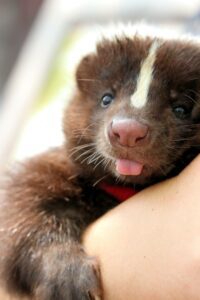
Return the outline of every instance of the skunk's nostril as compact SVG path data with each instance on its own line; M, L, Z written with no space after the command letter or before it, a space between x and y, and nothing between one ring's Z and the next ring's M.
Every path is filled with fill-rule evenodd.
M108 135L111 142L116 142L123 146L127 146L130 147L134 146L140 142L145 143L147 135L148 135L149 127L146 125L133 119L127 119L129 118L125 119L117 119L112 121L108 127Z
M144 136L135 138L135 141L136 143L145 138L146 134Z
M113 134L117 137L116 138L120 139L120 134L119 133L115 133Z

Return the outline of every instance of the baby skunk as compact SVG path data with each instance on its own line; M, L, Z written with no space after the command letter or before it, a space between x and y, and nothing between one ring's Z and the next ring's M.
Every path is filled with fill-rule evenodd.
M48 300L75 300L102 299L101 287L97 263L85 254L81 241L82 234L88 225L118 203L116 198L110 191L116 185L118 190L120 184L129 190L134 187L138 189L176 174L199 153L200 139L200 42L187 39L169 39L156 36L142 36L138 33L126 34L126 32L113 38L105 38L97 44L96 51L83 58L76 71L76 89L64 116L63 126L67 144L32 158L16 167L6 178L1 194L0 227L0 254L1 280L8 290L21 299L25 296L29 299Z

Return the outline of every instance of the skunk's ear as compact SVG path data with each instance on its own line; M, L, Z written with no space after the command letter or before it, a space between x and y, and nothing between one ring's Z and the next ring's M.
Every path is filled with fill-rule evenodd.
M94 53L86 56L81 60L77 68L76 73L76 80L78 88L83 92L87 93L89 86L91 86L91 82L93 82L96 77L96 65L95 60L96 62L96 57Z

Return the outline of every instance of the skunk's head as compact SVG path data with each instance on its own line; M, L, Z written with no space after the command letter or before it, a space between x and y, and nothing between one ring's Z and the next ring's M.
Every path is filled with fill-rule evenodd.
M78 163L83 166L83 169L100 178L109 175L116 177L128 183L145 184L158 180L169 175L173 170L181 168L191 160L198 151L200 144L200 44L191 41L177 40L165 40L161 38L141 37L135 34L132 38L125 36L111 40L105 39L97 45L96 52L89 55L82 59L77 69L76 75L77 85L77 91L66 112L64 120L64 127L72 157Z

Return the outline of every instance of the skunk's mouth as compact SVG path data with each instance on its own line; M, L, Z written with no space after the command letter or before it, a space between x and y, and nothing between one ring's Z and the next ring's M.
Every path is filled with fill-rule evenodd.
M97 151L102 154L100 155L105 158L105 162L107 161L111 162L105 165L109 167L110 171L119 178L120 178L121 175L125 180L125 177L130 177L138 178L142 176L142 177L150 175L152 169L151 164L149 164L147 159L144 159L144 157L139 157L139 155L137 152L135 155L131 155L126 151L120 153L116 153L113 151L109 151L110 149L105 150L104 148L103 151Z
M133 183L137 185L147 185L152 182L157 182L166 175L164 171L169 172L167 166L161 167L158 163L155 158L151 160L151 157L144 158L144 155L140 157L136 153L135 157L128 157L128 155L115 155L115 153L110 154L107 150L107 153L105 153L105 157L110 160L110 164L108 164L109 171L118 179L131 184Z
M123 147L111 147L110 144L104 142L101 140L96 146L96 150L100 156L99 160L102 161L102 164L100 163L103 172L106 172L120 180L124 182L137 184L141 185L146 184L155 178L159 177L163 177L163 169L165 169L165 166L161 165L161 159L157 156L153 155L151 149L145 149L131 148L131 149Z
M117 173L121 175L134 176L141 175L144 165L141 163L136 161L125 159L116 159L115 163L116 171Z

